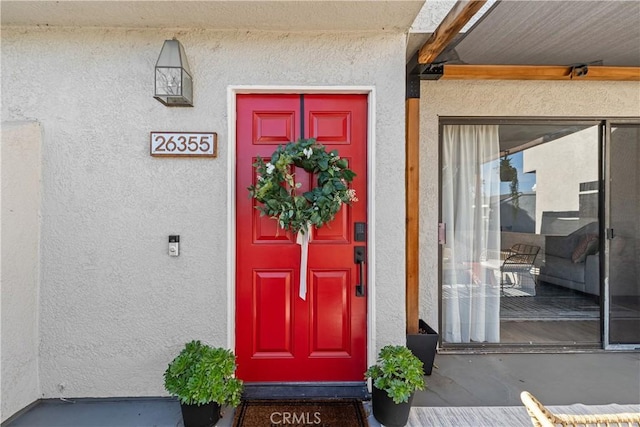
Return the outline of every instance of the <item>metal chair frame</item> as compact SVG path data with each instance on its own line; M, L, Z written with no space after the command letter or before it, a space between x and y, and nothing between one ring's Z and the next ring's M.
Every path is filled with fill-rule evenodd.
M504 287L512 287L516 285L516 283L505 282L505 273L515 273L519 275L527 273L531 278L534 284L536 283L536 279L532 271L537 256L540 250L540 246L519 243L514 245L508 251L503 251L502 256L503 261L500 268L501 279L500 277L501 292L504 292Z

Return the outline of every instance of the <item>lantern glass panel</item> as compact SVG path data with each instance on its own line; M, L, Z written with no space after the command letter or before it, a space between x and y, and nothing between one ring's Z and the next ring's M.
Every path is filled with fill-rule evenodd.
M183 70L182 73L183 78L182 81L182 96L189 104L193 104L193 85L191 76L187 72Z
M181 68L159 67L156 70L156 96L172 96L181 95L182 89L182 72Z

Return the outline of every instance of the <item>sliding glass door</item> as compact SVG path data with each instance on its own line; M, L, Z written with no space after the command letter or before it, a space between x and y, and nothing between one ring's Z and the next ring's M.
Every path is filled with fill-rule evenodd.
M522 347L535 346L640 349L640 123L636 120L516 120L451 118L441 120L441 226L444 231L441 243L441 334L444 347L505 345Z
M607 127L608 142L607 157L608 182L607 248L608 258L605 281L608 292L605 308L606 317L605 340L608 348L637 348L640 344L640 124L613 124Z
M601 122L531 120L527 121L443 119L441 129L441 220L444 237L441 248L441 334L444 346L580 346L601 347L600 263L601 257L600 199L601 175Z

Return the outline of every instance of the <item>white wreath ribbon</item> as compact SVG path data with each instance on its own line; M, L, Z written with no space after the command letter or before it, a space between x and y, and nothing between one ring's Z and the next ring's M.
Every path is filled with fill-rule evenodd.
M306 300L307 286L307 268L308 256L310 224L309 223L306 233L301 230L298 232L296 242L297 244L301 245L300 275L299 296L302 300Z

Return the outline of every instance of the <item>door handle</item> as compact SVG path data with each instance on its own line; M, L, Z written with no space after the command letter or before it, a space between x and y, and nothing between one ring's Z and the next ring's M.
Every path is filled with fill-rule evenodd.
M438 223L438 244L442 244L442 245L446 244L446 223Z
M355 292L356 297L364 297L365 295L364 265L366 256L365 246L354 246L354 261L359 267L359 280L356 285Z

